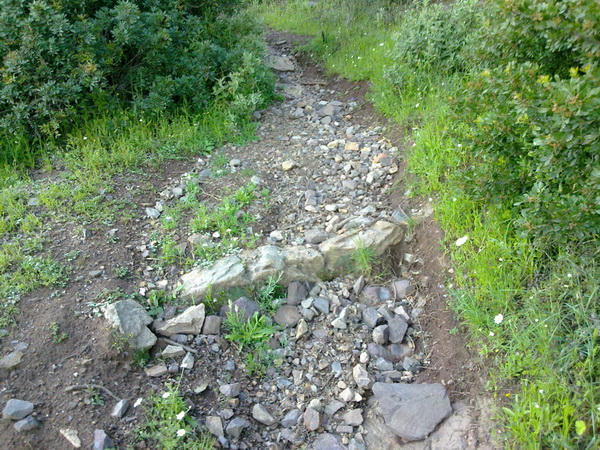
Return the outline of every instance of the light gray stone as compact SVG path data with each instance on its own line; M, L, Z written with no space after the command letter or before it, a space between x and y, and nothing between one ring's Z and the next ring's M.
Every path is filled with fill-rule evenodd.
M155 344L157 339L147 326L153 322L152 318L147 312L144 307L137 302L131 299L127 299L118 301L108 306L105 311L105 317L111 325L113 327L119 330L119 332L128 337L130 343L134 349L145 349L150 348Z
M324 412L327 415L331 417L334 415L341 409L345 406L345 403L335 399L326 405ZM352 392L352 397L353 399L354 395Z
M362 319L365 324L370 328L374 328L384 322L384 318L376 309L372 307L368 307L363 310L362 315Z
M380 325L376 327L375 327L372 334L373 337L373 341L378 344L383 345L387 344L389 337L389 325Z
M275 418L271 415L264 405L260 404L255 404L252 410L252 417L259 422L268 426L275 424L277 422Z
M309 407L305 410L303 419L305 427L308 431L315 431L321 426L321 422L322 418L320 413L314 409Z
M289 283L288 287L287 296L287 304L292 305L296 305L300 304L303 300L307 298L309 290L306 282L296 281Z
M94 432L94 439L93 450L105 450L110 449L115 447L114 441L110 438L104 430L96 429Z
M321 297L317 297L314 301L314 306L320 313L325 314L329 314L330 310L330 305L329 300L326 299Z
M223 319L219 316L215 315L209 315L211 316L206 316L204 322L202 330L202 334L209 335L219 335L220 333L222 322Z
M121 400L115 404L111 413L111 416L120 419L125 415L129 407L129 402L127 399L123 399Z
M20 364L22 360L24 353L21 351L14 351L9 354L1 359L0 360L0 369L5 369L9 370L14 368Z
M342 417L346 425L353 426L360 426L363 422L363 409L354 409L348 411L344 413Z
M193 369L195 361L195 359L191 352L187 352L180 365L180 368L185 370L189 370Z
M312 229L305 232L305 239L308 244L319 244L323 242L329 238L330 234L323 230L316 229Z
M292 409L285 414L284 418L280 422L283 427L288 428L292 428L296 426L300 417L303 413L298 409Z
M147 376L152 377L159 377L164 375L168 373L168 369L164 363L160 363L160 364L155 365L145 369L145 372Z
M369 389L373 386L374 380L368 373L365 366L361 364L356 364L353 369L353 378L358 387L365 389Z
M360 295L366 283L365 278L362 274L355 282L353 285L353 290L356 295Z
M206 416L205 423L207 428L210 433L217 437L223 437L224 435L222 420L219 416Z
M202 302L201 304L189 307L182 313L172 319L166 321L158 327L156 329L157 333L167 336L171 336L177 334L201 334L205 316L205 306Z
M344 445L343 445L341 437L339 435L328 433L322 433L315 440L312 445L312 450L345 450L348 448Z
M374 383L373 392L377 405L376 409L383 417L387 426L398 436L407 441L421 440L428 436L436 427L439 423L451 414L452 410L446 389L440 384L415 384L393 383Z
M217 261L211 268L207 269L197 268L186 274L181 277L182 289L182 296L200 299L205 296L209 289L216 290L245 285L251 283L246 276L243 261L237 256L232 256Z
M80 448L81 446L81 441L79 437L78 432L77 430L69 429L59 429L60 434L75 448Z
M406 358L405 356L403 363L403 367L405 371L409 371L413 373L417 373L420 369L421 367L421 363L417 360L409 356L407 356Z
M402 319L398 317L388 321L389 329L389 338L390 342L394 344L401 343L405 335L408 328L408 324Z
M410 281L405 279L401 279L403 280L398 280L393 283L393 287L396 294L396 300L405 298L410 295L414 292L414 287L412 287Z
M288 56L282 55L281 56L277 55L278 56L273 56L267 61L267 65L271 68L278 71L283 72L295 71L295 66L292 60Z
M225 432L230 436L235 439L239 439L244 429L250 426L250 423L246 420L240 417L236 417L226 426Z
M20 420L24 418L32 413L34 408L34 404L28 401L17 399L10 399L6 404L3 410L2 415L4 419L16 420Z
M154 208L146 207L148 208L145 208L146 215L150 218L155 219L159 218L161 214L161 212Z
M241 387L240 383L235 383L231 384L225 384L220 386L219 389L221 393L222 394L227 397L233 398L234 397L238 397L240 393L241 389Z
M276 323L281 326L286 328L289 327L294 327L299 322L302 317L297 307L292 305L283 305L278 309L273 318Z
M187 352L181 346L167 345L167 347L163 350L162 355L163 357L170 358L174 358L183 356Z
M260 311L260 307L256 302L252 300L247 297L240 297L235 301L231 304L224 305L220 311L220 315L225 318L227 314L230 311L236 312L241 315L242 318L247 321L254 316L254 314Z

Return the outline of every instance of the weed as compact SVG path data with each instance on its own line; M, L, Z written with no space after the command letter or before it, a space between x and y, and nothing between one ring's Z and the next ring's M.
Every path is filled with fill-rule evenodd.
M262 344L266 344L276 331L275 327L270 323L266 317L255 313L253 317L248 320L244 318L243 314L237 311L228 311L225 322L225 326L230 332L224 337L238 346L240 353L246 346L253 350Z
M255 297L257 302L262 310L269 314L274 314L281 305L286 297L286 288L279 284L283 274L279 274L276 278L272 276L268 277L266 284L262 285L256 292Z
M130 343L134 336L131 334L126 335L114 329L111 332L113 341L112 346L115 351L119 353L123 353L130 349L131 346Z
M139 367L142 368L146 366L150 360L151 358L150 350L146 348L144 348L136 351L134 355L134 364Z
M123 266L117 268L115 272L118 278L125 279L130 279L134 276L130 268Z
M370 276L373 271L374 267L378 261L377 255L374 249L370 247L365 247L363 240L358 240L355 249L352 254L351 260L356 271L366 276Z
M54 322L50 324L50 328L52 333L53 341L56 345L64 341L68 338L68 334L64 332L61 332L60 325L58 322Z
M155 317L161 314L164 310L163 306L174 299L172 295L167 295L164 290L151 290L146 298L145 297L146 307L149 315Z

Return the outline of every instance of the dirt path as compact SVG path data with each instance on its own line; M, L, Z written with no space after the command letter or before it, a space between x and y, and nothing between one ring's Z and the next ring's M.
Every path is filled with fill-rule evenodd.
M65 288L40 290L22 300L22 311L15 326L1 343L2 356L18 348L23 351L23 359L16 369L2 374L0 386L3 402L15 397L33 402L41 428L19 434L7 419L0 422L1 448L71 449L59 429L75 429L85 448L91 446L95 429L104 429L121 449L130 444L142 449L148 444L135 441L135 430L142 420L142 408L130 408L122 420L111 416L114 399L95 396L93 392L67 391L70 386L87 384L104 385L119 397L132 400L147 397L150 391L161 392L167 382L179 380L179 367L159 377L149 377L142 368L135 366L101 315L100 304L117 300L123 295L159 287L173 291L185 269L178 266L156 268L153 237L160 223L147 217L144 210L162 199L169 204L159 193L185 185L185 180L212 170L202 184L201 201L210 202L253 181L271 194L249 208L257 219L252 230L263 234L259 244L307 245L309 230L336 235L337 225L350 218L362 227L402 210L412 217L415 225L406 238L381 260L385 275L367 277L366 295L352 292L357 276L340 277L316 284L316 293L330 302L332 316L317 312L307 337L295 339L295 330L283 330L279 334L281 366L269 368L263 380L247 376L240 353L220 336L191 336L185 343L197 351L195 367L181 377L181 388L193 414L202 424L206 417L219 417L225 427L236 416L249 423L239 438L226 434L220 442L225 448L334 448L323 437L334 436L341 448L397 448L404 443L373 413L368 389L351 401L336 415L324 411L352 381L352 369L356 363L374 364L376 357L367 350L372 332L360 319L369 295L374 306L382 305L394 281L408 279L411 287L394 305L411 312L410 350L420 367L413 371L391 370L411 383L439 383L446 388L455 412L426 440L405 445L409 448L491 448L488 410L481 398L480 370L470 358L451 311L446 306L447 293L444 284L449 268L438 245L443 233L433 220L428 201L403 197L402 137L365 102L366 85L328 77L320 68L293 50L300 37L274 32L268 37L273 56L287 56L294 70L278 72L285 101L261 113L258 140L241 147L229 145L217 151L227 162L216 177L214 159L168 161L161 169L142 175L127 175L118 180L115 196L130 200L136 219L82 229L71 223L54 225L52 251L59 260L69 259L73 269L70 282ZM252 408L259 402L279 421L292 410L304 410L304 419L288 426L269 425L253 419ZM348 328L339 331L330 325L335 313L349 307ZM243 386L243 395L227 400L220 395L220 387L237 383ZM307 406L320 413L316 429L306 424ZM50 327L56 322L68 338L56 344ZM354 422L341 416L351 410L361 410L361 420ZM156 363L166 344L159 340L150 364ZM374 376L378 382L389 380L381 371ZM188 236L176 236L184 244Z

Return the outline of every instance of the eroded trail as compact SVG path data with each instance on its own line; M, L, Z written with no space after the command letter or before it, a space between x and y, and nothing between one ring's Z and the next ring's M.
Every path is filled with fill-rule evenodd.
M4 400L16 398L32 402L41 427L18 433L10 420L2 420L2 440L7 448L70 448L64 430L75 432L85 448L94 443L94 429L104 430L118 447L152 448L152 443L136 440L134 429L143 421L143 406L133 407L133 402L180 380L180 390L190 408L188 412L216 436L222 448L398 449L492 448L486 408L480 398L479 374L458 334L449 332L457 326L446 305L445 264L438 245L441 233L431 218L433 211L428 202L404 198L401 154L395 135L364 101L365 86L327 77L319 68L293 51L297 37L273 32L268 38L284 101L259 114L258 140L243 146L227 145L210 158L170 163L148 178L124 178L119 196L137 188L135 222L102 227L84 238L64 227L54 251L81 253L70 284L55 299L49 289L26 298L19 328L1 342L3 355L19 348L24 359L0 381ZM272 316L279 328L270 342L272 362L258 368L226 338L218 303L191 312L176 302L163 304L154 322L149 319L139 346L152 346L152 358L144 369L132 365L116 344L107 320L94 314L97 309L133 300L118 297L96 301L103 292L140 293L147 296L154 290L174 291L187 271L179 259L156 267L161 255L156 242L176 204L192 195L210 211L220 208L223 197L251 184L257 196L235 214L253 216L250 235L260 232L255 249L241 254L235 246L217 258L211 269L200 267L184 278L183 294L199 296L212 289L243 288L284 272L284 305ZM225 236L215 228L181 226L170 235L181 256L198 255L196 248L221 248ZM121 417L110 416L115 400L108 395L101 403L82 390L65 391L72 385L103 385L118 397L129 399L132 404ZM61 344L48 343L47 325L59 320L69 337ZM240 293L237 304L250 315L262 306ZM129 267L134 278L117 277L118 268ZM182 314L196 314L182 327ZM240 261L239 266L223 264L223 259Z

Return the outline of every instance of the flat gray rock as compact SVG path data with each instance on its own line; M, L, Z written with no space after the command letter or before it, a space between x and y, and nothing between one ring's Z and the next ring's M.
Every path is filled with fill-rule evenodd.
M343 445L341 437L337 435L329 433L323 433L314 441L311 448L314 450L344 450L348 448L344 445Z
M415 384L393 383L378 383L374 384L372 388L378 411L383 417L387 426L398 436L407 441L424 440L436 427L442 421L451 414L452 410L446 389L440 384Z
M118 301L108 306L105 311L105 317L113 328L117 328L124 336L130 336L129 343L136 349L142 349L151 348L156 342L157 338L149 329L147 325L151 324L153 320L142 305L131 299L127 299Z
M25 432L39 428L42 424L34 417L30 415L16 422L15 422L13 426L16 431L21 432Z
M3 419L18 420L24 419L24 418L32 413L34 408L34 404L28 401L21 400L17 399L10 399L6 404L3 410L2 415Z
M279 308L275 314L273 318L276 323L281 326L286 327L293 327L299 322L302 317L297 307L292 305L284 305Z

